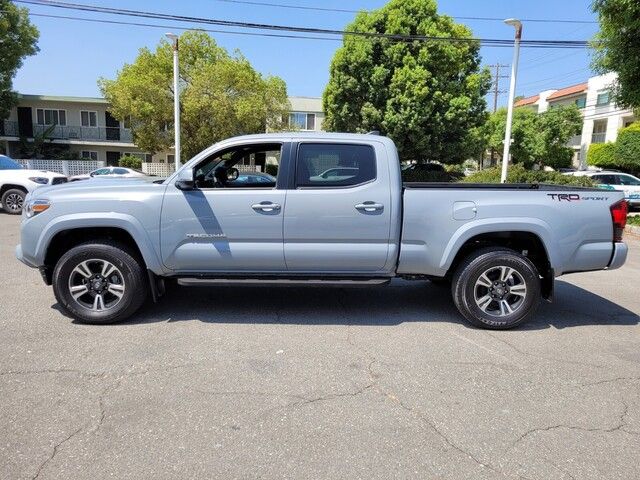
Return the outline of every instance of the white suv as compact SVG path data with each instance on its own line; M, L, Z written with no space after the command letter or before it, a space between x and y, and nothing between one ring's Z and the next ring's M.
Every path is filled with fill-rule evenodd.
M0 200L3 208L7 213L14 214L20 214L23 206L26 195L42 185L54 185L67 182L67 176L54 172L24 169L22 165L6 156L0 154Z
M582 172L577 172L573 175L581 175L588 176L596 182L600 188L606 189L623 191L630 206L635 207L640 207L640 179L632 175L619 172L602 170L604 171Z

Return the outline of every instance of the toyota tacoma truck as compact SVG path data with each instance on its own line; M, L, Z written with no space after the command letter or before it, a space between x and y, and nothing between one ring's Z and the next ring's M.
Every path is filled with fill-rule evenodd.
M186 286L275 284L290 285L364 286L390 283L391 279L427 280L450 285L453 301L463 316L475 326L493 329L513 328L531 317L542 299L551 300L555 277L574 272L619 268L626 261L627 247L621 240L628 210L622 192L567 186L535 184L473 184L403 183L397 150L392 140L379 135L286 133L243 136L222 141L199 153L165 181L127 180L71 183L53 188L38 188L27 198L16 255L24 264L39 268L46 285L52 285L57 301L71 316L83 322L99 324L120 321L135 313L148 298L158 301L170 283ZM271 182L236 182L240 171L262 171L274 176Z

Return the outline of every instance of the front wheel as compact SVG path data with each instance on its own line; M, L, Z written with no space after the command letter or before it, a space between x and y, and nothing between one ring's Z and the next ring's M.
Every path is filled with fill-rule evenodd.
M26 194L24 191L15 188L7 190L3 195L1 199L3 208L7 213L16 215L21 213L22 211Z
M57 263L53 273L53 288L56 299L71 316L84 323L95 324L104 324L122 321L137 311L144 302L148 293L148 283L142 263L124 245L108 242L91 242L76 246L63 255Z
M507 329L522 324L534 314L540 302L541 296L540 279L537 269L529 259L512 250L500 248L487 248L478 251L466 258L457 269L453 277L452 292L454 303L463 316L474 326L490 329Z

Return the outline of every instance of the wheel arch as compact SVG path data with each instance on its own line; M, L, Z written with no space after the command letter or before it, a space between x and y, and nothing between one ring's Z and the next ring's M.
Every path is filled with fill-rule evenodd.
M525 256L533 263L541 277L542 297L550 301L553 293L554 269L546 244L537 233L525 230L505 230L480 233L469 238L462 243L448 266L446 277L451 278L462 261L475 251L488 247L505 248L515 251Z
M9 190L14 189L20 190L27 194L30 192L28 190L24 185L11 183L6 183L1 185L0 188L0 199L5 192Z
M71 248L85 242L107 240L116 241L125 245L140 259L144 267L158 274L164 273L162 267L147 231L135 219L123 218L115 213L108 217L94 217L80 220L76 218L62 218L52 225L48 225L43 232L36 248L36 257L40 259L39 264L44 266L44 273L49 276L45 279L50 281L51 271L61 256Z

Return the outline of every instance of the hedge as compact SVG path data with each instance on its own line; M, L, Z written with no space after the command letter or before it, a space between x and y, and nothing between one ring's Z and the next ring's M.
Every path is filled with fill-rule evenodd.
M621 168L633 172L640 172L640 122L635 122L629 126L620 130L616 141L615 154Z
M587 154L587 164L603 168L616 168L621 165L617 159L616 144L610 142L608 143L595 143L590 145Z
M128 155L123 155L119 160L119 166L129 168L140 170L142 166L142 160L136 156Z
M507 178L507 183L543 183L565 185L572 185L588 187L596 186L590 178L584 176L564 175L558 172L553 171L533 170L528 170L523 166L519 164L509 166ZM468 183L500 183L501 175L501 168L497 167L488 169L472 174L461 181Z

